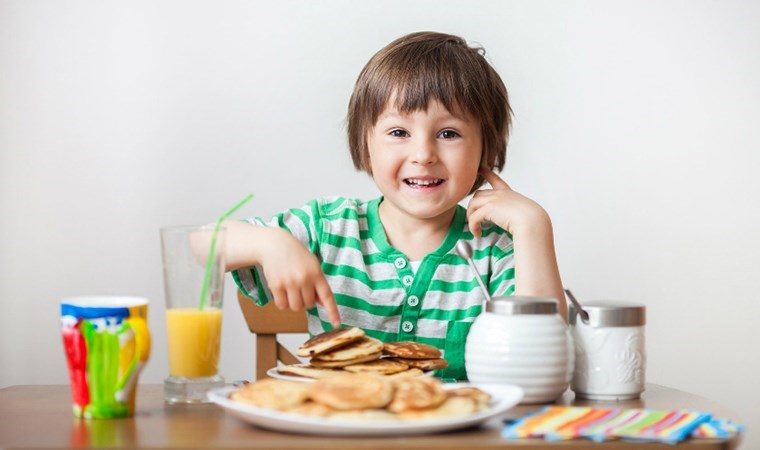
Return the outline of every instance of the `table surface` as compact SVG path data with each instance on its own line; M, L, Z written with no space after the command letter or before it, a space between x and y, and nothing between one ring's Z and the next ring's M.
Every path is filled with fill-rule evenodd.
M487 449L525 447L535 450L558 448L600 448L653 450L660 449L673 450L673 445L650 443L645 444L617 441L597 443L586 440L551 442L538 439L508 440L501 437L502 417L493 419L479 427L445 433L419 436L339 437L310 436L277 432L258 428L239 420L214 404L186 405L168 405L163 402L163 385L139 385L136 415L131 418L107 420L83 420L74 418L71 413L69 385L23 385L0 389L0 448L76 448L99 447L166 448L254 448L277 449L376 449L384 448L415 449ZM576 400L570 391L556 403L566 405L666 409L688 408L711 412L718 417L738 419L721 404L693 394L654 384L648 384L642 399L613 403ZM691 439L677 446L698 449L731 449L738 448L741 436L735 436L730 439ZM544 405L517 406L506 413L507 417L518 417Z

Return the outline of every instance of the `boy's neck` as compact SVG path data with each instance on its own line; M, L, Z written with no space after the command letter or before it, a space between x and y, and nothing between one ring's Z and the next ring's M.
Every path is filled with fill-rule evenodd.
M428 254L439 248L448 234L455 212L455 208L433 218L421 219L415 218L389 207L384 202L379 205L378 213L389 244L406 255L412 261L420 261Z

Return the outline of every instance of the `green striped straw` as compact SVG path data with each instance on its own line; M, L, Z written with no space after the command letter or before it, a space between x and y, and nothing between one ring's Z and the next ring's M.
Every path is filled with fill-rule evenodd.
M239 202L229 210L220 216L217 220L214 229L211 242L210 249L207 261L204 279L200 300L199 310L203 310L205 307L205 302L212 273L213 263L218 232L222 222L236 211L252 198L253 198L253 194L248 194L244 199Z

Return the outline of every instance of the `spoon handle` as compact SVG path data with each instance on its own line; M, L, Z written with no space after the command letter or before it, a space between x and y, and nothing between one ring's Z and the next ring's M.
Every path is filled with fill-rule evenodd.
M468 258L468 262L475 273L475 278L480 286L480 287L484 294L486 301L490 301L491 299L490 294L487 288L483 282L479 273L475 266L474 261L470 258Z
M483 282L479 273L472 258L472 249L467 243L463 241L459 241L456 246L456 249L460 256L465 259L468 263L475 276L475 278L481 289L487 302L491 300L490 294L488 290Z
M580 304L572 293L569 289L563 289L568 298L570 299L574 306L578 311L578 313L584 323L588 323L589 319L588 313L582 308Z

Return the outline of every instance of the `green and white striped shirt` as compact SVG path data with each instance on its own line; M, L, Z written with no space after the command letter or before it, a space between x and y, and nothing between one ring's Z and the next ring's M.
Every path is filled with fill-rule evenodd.
M424 257L415 272L406 256L389 244L378 214L379 198L368 202L338 197L315 199L302 208L289 210L274 217L268 222L255 218L248 221L257 225L280 227L287 230L317 256L335 297L343 325L361 327L368 335L384 341L415 341L433 345L441 349L450 367L435 374L444 378L466 379L463 359L466 336L473 321L481 311L483 296L466 261L457 254L455 245L458 240L466 240L473 249L473 259L492 296L512 295L514 291L514 271L513 244L510 234L496 226L485 227L480 238L474 237L467 226L465 209L458 204L449 232L438 249ZM240 289L262 306L272 297L260 267L232 271L232 276ZM315 307L308 311L309 332L315 335L332 328L323 309Z

